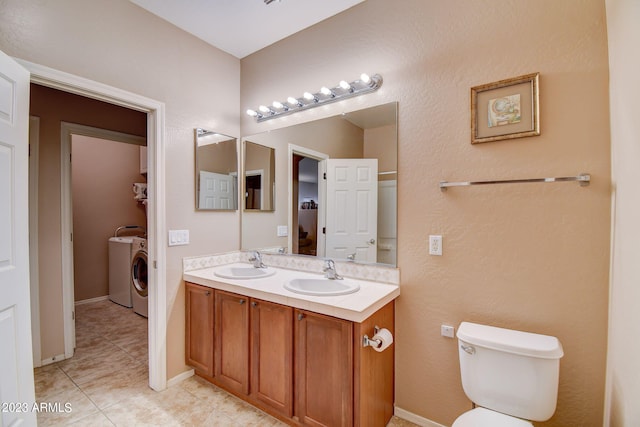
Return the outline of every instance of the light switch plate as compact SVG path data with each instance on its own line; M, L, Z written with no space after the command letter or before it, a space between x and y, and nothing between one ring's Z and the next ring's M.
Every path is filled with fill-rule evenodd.
M277 236L279 237L283 237L288 236L288 226L284 225L278 225L277 228Z
M190 243L189 230L169 230L169 234L168 245L170 246L187 245Z

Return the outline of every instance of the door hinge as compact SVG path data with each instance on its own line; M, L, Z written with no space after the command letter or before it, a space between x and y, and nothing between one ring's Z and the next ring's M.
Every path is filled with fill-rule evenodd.
M75 320L75 311L72 311L72 320Z
M327 179L327 175L325 171L323 174L323 179L326 180Z
M325 234L326 234L326 227L323 227L322 229L322 233Z
M70 241L73 242L73 233L70 233Z
M157 260L155 260L154 259L153 264L154 269L157 269L158 267Z

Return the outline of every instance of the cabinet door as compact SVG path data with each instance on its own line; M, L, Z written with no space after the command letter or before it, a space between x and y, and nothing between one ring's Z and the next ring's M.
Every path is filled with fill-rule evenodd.
M249 391L249 306L247 297L223 291L216 290L215 295L216 342L215 347L215 375L218 382L230 390L247 395Z
M261 300L251 299L251 396L262 403L268 405L287 417L291 417L293 405L293 308Z
M295 377L296 405L294 414L302 424L316 426L351 426L353 422L353 379L352 322L301 310L296 310L294 324Z
M214 291L210 288L187 282L185 283L186 295L186 363L194 368L198 371L209 376L213 376L214 371L213 367L214 363Z

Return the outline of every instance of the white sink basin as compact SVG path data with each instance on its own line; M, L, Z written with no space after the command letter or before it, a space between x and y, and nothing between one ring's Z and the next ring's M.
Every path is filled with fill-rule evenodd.
M260 268L256 268L250 265L246 266L230 265L232 266L225 266L217 268L214 272L215 275L222 278L242 280L240 279L255 279L267 277L274 275L276 271L270 267Z
M290 291L301 294L315 296L332 296L343 295L357 292L361 288L357 283L347 280L331 280L324 278L296 278L284 284L284 288Z

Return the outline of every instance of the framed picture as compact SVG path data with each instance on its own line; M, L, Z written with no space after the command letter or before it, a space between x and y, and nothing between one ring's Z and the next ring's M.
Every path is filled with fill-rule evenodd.
M539 73L533 73L471 88L471 144L540 135L539 112Z

